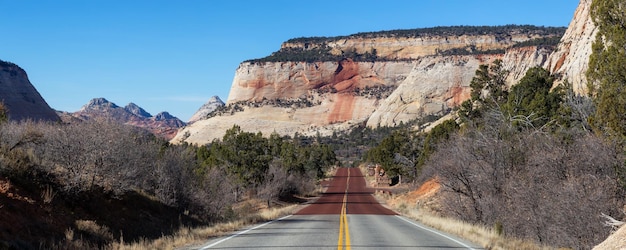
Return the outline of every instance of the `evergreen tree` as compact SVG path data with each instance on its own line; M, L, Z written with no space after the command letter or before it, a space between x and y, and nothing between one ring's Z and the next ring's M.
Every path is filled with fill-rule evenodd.
M423 148L417 162L416 166L419 171L422 167L430 157L436 150L436 145L440 143L449 139L452 134L459 130L459 126L453 119L449 119L436 126L430 130L424 141Z
M521 79L519 83L511 88L505 108L508 114L512 117L517 117L524 118L523 122L526 122L526 125L532 125L536 127L542 126L546 124L557 116L563 98L563 94L560 87L556 88L551 92L551 88L554 82L554 78L549 71L540 67L535 67L528 70L525 76Z
M394 131L391 135L384 138L378 145L367 152L366 157L367 161L380 164L387 174L391 176L395 176L405 174L406 170L399 165L396 159L398 155L406 155L411 153L408 146L412 138L408 131L404 129Z
M470 83L471 91L471 99L467 100L461 104L459 112L460 117L464 120L473 120L481 116L482 109L486 107L498 106L506 102L508 94L506 87L506 78L508 71L504 70L501 59L497 59L490 65L480 65Z
M591 6L591 16L598 29L597 36L592 48L587 75L590 93L594 98L596 106L596 113L591 118L591 125L601 131L611 135L626 139L626 17L626 7L623 0L594 0Z

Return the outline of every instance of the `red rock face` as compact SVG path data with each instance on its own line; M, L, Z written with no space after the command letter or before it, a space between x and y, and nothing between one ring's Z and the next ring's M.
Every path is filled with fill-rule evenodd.
M331 102L328 107L328 111L318 115L316 123L321 124L330 124L352 120L354 115L358 115L364 112L359 112L357 105L359 98L354 95L354 90L358 88L362 89L369 86L397 84L395 77L391 80L379 78L377 70L388 70L387 66L381 66L370 63L356 62L348 57L337 62L304 63L300 62L256 64L252 65L244 64L238 69L229 98L228 103L240 101L256 101L278 99L296 99L306 95L310 95L312 90L320 90ZM408 73L410 66L398 71Z
M355 107L355 96L351 93L341 93L337 94L331 111L328 117L327 121L329 124L347 121L352 119L353 111Z
M570 49L570 45L572 44L566 44L565 47L564 51L560 58L559 58L554 66L551 70L553 71L551 72L555 72L560 71L565 61L569 55Z
M458 107L464 101L469 99L471 90L470 88L458 86L453 86L455 87L450 88L446 95L448 97L447 101L447 105L451 107Z
M334 89L336 89L338 93L335 97L335 101L327 120L329 124L347 121L353 119L352 115L355 107L355 97L350 91L359 86L360 81L362 78L359 74L359 65L351 59L344 59L340 61L334 76L332 85Z
M319 89L323 92L347 92L367 86L398 84L397 75L387 74L386 62L375 63L361 62L355 62L351 59L345 59L338 62L317 62L313 63L299 62L271 63L258 64L246 63L242 64L237 70L227 102L228 104L243 101L259 101L263 99L293 99L310 94L310 91ZM407 63L401 65L406 68L397 71L406 74L411 70ZM379 73L384 74L381 78Z
M333 86L338 92L342 92L348 90L352 90L358 83L359 78L360 80L359 73L359 65L351 59L344 59L340 61L334 76L333 79Z
M547 69L551 70L553 74L558 76L555 82L555 86L566 80L571 84L575 93L582 95L586 95L588 91L585 73L588 70L589 56L592 52L592 46L598 31L590 15L592 0L580 0L579 4L570 23L557 48L542 66Z

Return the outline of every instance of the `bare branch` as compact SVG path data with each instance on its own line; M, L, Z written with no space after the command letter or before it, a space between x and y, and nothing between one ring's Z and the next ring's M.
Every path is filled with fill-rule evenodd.
M625 224L626 224L626 222L623 222L616 219L610 216L603 213L601 213L601 217L602 217L605 219L604 224L606 226L610 226L614 230L620 227Z

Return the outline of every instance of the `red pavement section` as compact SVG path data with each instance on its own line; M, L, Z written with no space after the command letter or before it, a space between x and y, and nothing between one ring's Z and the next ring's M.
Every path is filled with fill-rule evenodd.
M366 182L364 177L359 168L340 168L330 182L326 192L314 203L300 210L296 215L327 214L340 214L347 185L348 175L350 175L347 199L347 214L366 214L389 215L396 215L396 213L382 206L372 195L374 190L366 187Z

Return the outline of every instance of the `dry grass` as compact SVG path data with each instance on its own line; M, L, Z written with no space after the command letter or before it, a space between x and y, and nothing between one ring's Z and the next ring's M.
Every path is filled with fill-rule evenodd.
M90 220L77 220L75 223L77 229L81 231L85 232L93 236L101 239L107 241L113 240L113 235L108 227L99 225L96 221ZM68 235L66 233L66 239Z
M44 204L50 204L53 200L56 195L56 193L52 188L52 187L48 185L41 193L41 197Z
M471 224L458 220L450 218L446 218L433 215L415 208L410 209L405 205L404 211L400 211L404 215L436 229L455 235L473 242L487 249L517 249L521 250L550 249L555 249L537 245L534 242L504 237L498 234L495 229Z
M2 193L3 194L8 192L11 187L11 185L10 181L4 178L1 178L0 181L0 193Z
M406 197L416 193L423 193L424 190L417 189L420 192L414 192L392 197L389 195L377 193L376 197L386 203L387 206L400 213L404 216L420 222L423 224L441 231L455 235L479 245L487 249L507 249L530 250L541 250L556 249L550 247L537 245L534 241L522 240L503 236L498 234L495 228L491 228L467 223L456 219L442 217L430 212L428 208L419 206L416 204L433 203L430 201L418 200L416 203L412 197ZM429 197L420 196L419 198L429 199L433 197L429 195ZM430 189L427 193L433 194Z
M137 242L126 244L122 239L117 243L111 244L110 249L146 250L149 249L173 249L188 246L199 245L208 241L209 239L222 236L250 225L266 221L270 221L294 213L299 205L291 205L278 208L263 209L257 213L253 213L234 221L216 224L208 227L194 228L190 228L186 227L181 229L173 235L165 236L155 240L141 240Z

